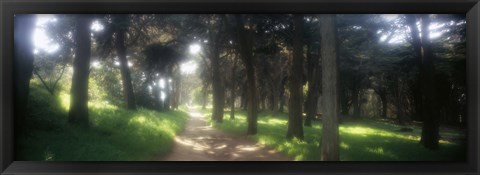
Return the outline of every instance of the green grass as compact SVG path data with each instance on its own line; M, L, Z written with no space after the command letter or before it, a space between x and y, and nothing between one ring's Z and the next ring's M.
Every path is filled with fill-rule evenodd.
M465 160L465 147L458 143L453 143L443 140L440 141L440 149L435 151L429 150L423 147L419 142L421 128L414 127L414 131L410 133L406 132L398 132L401 126L379 121L369 120L360 120L356 121L346 122L340 125L340 160L345 161L433 161L441 160L448 161L460 161ZM287 130L287 115L283 113L278 114L274 114L267 112L263 112L258 114L258 134L249 138L266 145L279 151L291 157L295 160L320 160L320 145L322 131L320 122L314 122L313 127L304 127L305 140L301 141L296 139L288 140L285 137ZM246 120L246 114L244 111L236 112L236 120L229 120L229 114L225 114L225 121L221 124L214 124L214 126L230 133L239 134L245 134L247 129ZM442 131L441 135L456 133L443 133ZM208 111L204 110L202 111L208 115Z
M33 84L30 93L29 110L32 111L25 124L28 129L28 133L17 138L17 144L16 160L37 160L82 161L86 160L93 161L134 161L141 160L148 161L162 156L169 152L172 146L174 136L183 129L188 114L182 111L158 112L145 109L139 109L135 111L128 111L103 102L89 102L90 128L86 129L73 126L67 123L67 115L69 98L68 94L60 93L55 96L51 95L38 85Z

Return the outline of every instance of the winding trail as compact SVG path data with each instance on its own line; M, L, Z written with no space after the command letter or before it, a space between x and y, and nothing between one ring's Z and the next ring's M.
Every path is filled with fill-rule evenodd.
M251 141L245 136L229 134L212 127L208 123L206 117L203 116L193 108L189 108L190 115L186 122L185 129L182 134L175 137L175 142L173 147L171 153L164 157L161 157L157 160L164 161L287 161L291 159L275 151L265 147L264 145Z

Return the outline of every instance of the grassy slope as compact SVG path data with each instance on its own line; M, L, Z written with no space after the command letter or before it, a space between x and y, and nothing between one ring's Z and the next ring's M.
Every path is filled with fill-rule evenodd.
M26 122L29 129L29 136L21 136L17 141L18 145L16 154L18 160L64 160L73 161L88 160L105 161L150 160L158 156L166 154L171 148L175 134L182 130L185 121L188 114L181 111L174 111L162 113L144 109L139 109L136 111L128 111L111 105L94 102L89 104L90 120L91 126L88 130L67 125L68 95L62 94L55 96L51 95L38 85L32 85L30 101L30 111L33 111L31 115Z
M458 144L445 141L441 141L440 149L436 151L426 149L418 143L420 138L419 135L421 128L415 128L414 132L408 133L396 132L401 128L400 126L378 121L366 120L341 124L340 129L340 138L341 142L340 159L350 161L381 161L385 160L392 161L405 161L410 160L427 161L446 160L450 161L465 160L465 151L463 147ZM305 141L293 140L289 141L285 139L288 118L286 114L280 114L274 115L271 113L263 112L259 114L258 125L258 134L250 138L284 153L292 157L296 160L320 160L321 123L315 122L312 128L304 128L305 137ZM226 120L221 124L216 124L214 126L230 133L245 134L246 130L246 113L242 111L236 114L236 119L232 121L228 119L229 115L225 115ZM443 135L456 133L440 133ZM208 113L206 110L202 112Z

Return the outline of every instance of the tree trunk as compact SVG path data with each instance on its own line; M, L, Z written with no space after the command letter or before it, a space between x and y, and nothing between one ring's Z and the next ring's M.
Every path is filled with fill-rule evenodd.
M340 99L341 107L341 115L342 117L349 116L350 105L349 104L349 99L348 95L347 95L349 91L348 91L347 87L343 86L345 87L341 87Z
M280 87L280 95L279 99L280 97L279 106L279 112L284 112L285 100L285 82L283 79Z
M354 90L353 88L352 95L353 112L353 117L358 118L360 118L360 102L359 98L360 96L360 92L359 90L355 88Z
M337 60L335 19L335 15L320 15L321 48L322 68L322 91L323 97L322 102L323 109L322 126L323 134L321 144L321 159L325 161L339 161L339 141L338 118L338 101Z
M248 124L247 135L255 135L257 132L257 109L256 92L255 71L252 52L253 48L253 36L251 31L246 31L244 27L244 23L240 14L235 15L238 33L238 37L240 48L240 54L244 64L245 64L247 75L247 82L248 90L247 94L248 98L247 103L247 120Z
M424 31L429 31L428 27L430 23L429 15L422 15L422 38L423 60L421 65L421 69L423 72L419 73L423 75L422 88L422 93L425 97L424 96L425 101L423 104L424 108L422 110L422 117L424 121L423 124L421 138L421 142L426 148L431 149L438 149L439 145L439 126L438 111L436 107L437 102L436 97L436 88L430 86L437 84L436 83L434 73L435 72L434 65L434 57L430 45L429 32Z
M419 31L417 25L416 26L417 21L415 15L406 15L406 19L410 29L411 29L412 44L416 57L418 65L419 71L417 75L417 79L413 88L415 105L415 116L423 121L422 117L423 99L422 88L423 80L422 76L423 72L422 63L424 59L424 55L422 49L423 51L422 41L419 35Z
M206 108L207 103L208 99L208 92L207 94L208 85L207 83L203 83L202 94L202 109L205 110Z
M88 106L88 87L89 71L91 52L91 44L90 27L91 19L84 15L78 15L76 18L76 30L74 33L75 47L75 57L73 63L73 72L71 88L71 94L69 115L68 119L69 123L85 127L89 127Z
M236 88L236 79L234 78L235 76L237 63L236 58L232 61L234 62L233 65L231 72L232 77L231 82L232 80L231 87L231 91L230 108L231 108L230 113L230 119L235 119L235 100L236 96L235 92Z
M414 15L407 15L407 21L411 29L412 43L415 53L418 59L419 71L417 82L418 88L415 94L416 104L416 112L423 121L422 131L420 143L429 149L438 149L439 135L439 123L436 112L435 88L428 87L435 84L434 75L433 54L430 48L429 32L428 28L430 21L428 15L422 15L421 18L422 36L420 39L419 31L416 25L417 21Z
M225 91L224 90L223 83L220 72L221 74L219 59L219 47L214 44L213 45L211 49L213 49L211 51L212 55L210 55L212 67L212 79L213 101L213 110L212 117L215 121L219 123L223 122L224 108L224 95Z
M309 79L309 84L308 91L305 108L306 112L306 116L304 124L306 126L311 127L312 125L311 123L313 118L315 118L317 111L317 105L319 93L319 83L321 80L321 71L319 63L319 58L314 55L309 53L309 61L310 59L309 65L313 65L309 67Z
M126 108L130 110L135 110L136 108L134 93L133 88L130 71L128 65L128 61L126 57L126 53L125 40L126 31L122 29L120 29L116 32L116 36L115 43L116 51L120 64L120 68L122 80L123 89L124 97L126 105Z
M396 93L396 109L398 124L404 126L402 125L406 125L407 122L405 114L405 109L403 99L404 97L402 83L400 79L401 78L397 78Z
M35 19L34 15L28 15L18 14L14 16L14 59L13 63L14 67L13 69L14 73L13 75L14 91L14 106L13 104L14 111L13 111L16 116L14 121L15 123L15 133L22 133L24 130L24 121L28 114L27 107L28 106L29 88L30 79L32 78L33 64L34 57L33 52L34 47L32 40L33 32L35 28Z
M272 111L275 113L279 112L279 100L280 96L278 88L280 87L272 87L272 94L273 92L272 99Z
M290 92L289 111L289 115L287 135L287 139L290 139L294 137L303 140L304 136L303 133L302 117L303 91L302 85L303 69L303 15L296 14L292 17L294 17L294 24L293 49L293 55L290 74Z
M379 95L382 102L382 115L381 113L382 118L386 119L387 117L387 108L388 104L387 99L386 89L382 89L381 91L380 89Z
M240 106L243 110L247 110L247 103L248 99L247 101L248 97L247 93L248 91L248 86L246 81L245 83L242 87L241 94L241 102Z

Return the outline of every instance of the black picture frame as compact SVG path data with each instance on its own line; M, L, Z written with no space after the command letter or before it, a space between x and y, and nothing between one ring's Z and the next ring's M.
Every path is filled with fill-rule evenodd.
M480 80L480 54L480 4L478 0L243 0L138 0L62 0L1 0L0 5L1 20L0 25L1 36L0 51L0 100L0 174L129 174L265 174L289 174L405 174L479 174L479 134L480 90L478 84ZM311 162L166 162L144 162L140 161L130 162L52 162L14 161L13 103L12 71L13 51L13 15L23 13L46 14L53 13L86 14L109 13L252 13L417 13L466 13L467 25L467 102L468 130L467 134L468 144L467 149L468 153L466 162Z

